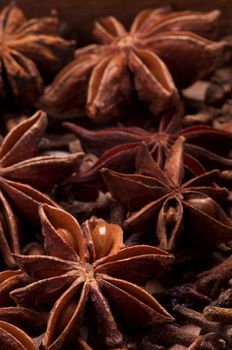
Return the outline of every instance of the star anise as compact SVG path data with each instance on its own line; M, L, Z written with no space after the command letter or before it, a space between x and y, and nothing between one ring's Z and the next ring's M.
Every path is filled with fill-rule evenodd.
M213 183L218 173L216 169L192 178L186 182L184 178L185 172L183 160L184 150L184 137L180 136L172 147L165 161L164 167L162 170L152 158L145 145L141 147L136 157L136 164L137 174L124 174L115 172L107 169L103 170L103 177L109 190L115 199L127 207L132 213L124 222L126 229L137 231L142 231L149 226L156 227L156 235L160 243L160 247L166 250L173 250L183 239L179 240L185 228L184 232L193 231L195 244L198 242L212 245L232 239L232 222L220 206L229 197L229 191L225 188L220 188Z
M47 119L45 113L39 111L32 117L21 123L16 127L4 138L0 147L0 206L1 210L0 219L0 249L5 261L9 265L14 265L14 260L11 255L11 252L20 253L19 233L19 229L17 221L17 216L19 213L29 220L34 223L39 222L38 217L38 208L41 203L46 203L56 206L56 204L46 195L39 191L48 191L66 175L71 173L76 167L77 161L81 154L80 153L66 156L43 156L35 157L38 144L41 138L47 123Z
M0 98L2 99L9 93L14 96L18 103L22 104L35 102L43 90L43 80L40 73L44 75L53 74L59 70L73 50L73 43L61 38L58 33L58 20L56 15L34 19L27 20L21 10L13 3L11 5L4 8L0 14Z
M205 169L225 169L232 168L232 160L228 156L232 146L232 133L216 130L211 127L202 125L185 128L181 128L181 115L175 115L173 118L169 113L161 118L157 131L152 133L137 127L117 127L100 130L88 130L75 124L67 122L63 124L73 131L81 141L84 148L87 152L93 153L100 157L96 163L84 171L72 175L68 182L75 186L81 184L90 185L93 181L96 185L96 180L100 180L100 171L103 167L122 172L133 172L134 168L134 162L136 153L142 142L146 144L154 160L162 167L170 149L179 136L184 136L186 139L184 157L184 164L193 174L198 175L205 171Z
M1 340L0 349L5 350L5 349L10 350L39 350L39 349L35 344L31 338L23 331L17 327L9 323L2 321L0 321L0 338Z
M48 255L14 255L17 263L31 278L32 283L27 286L14 290L11 295L19 306L34 307L38 309L45 308L52 308L43 344L46 349L54 350L59 349L71 339L73 346L86 314L87 302L91 304L95 310L102 337L108 346L120 345L123 339L113 315L115 309L117 316L132 323L139 321L139 325L167 323L173 320L169 313L144 289L137 285L145 282L153 274L160 274L166 265L173 261L173 256L155 247L140 245L128 247L123 247L122 240L122 229L117 224L108 224L100 219L92 218L84 223L81 229L77 221L68 212L44 204L40 209L40 214L45 242L45 247Z
M173 80L180 86L183 82L187 85L211 72L221 61L225 45L221 43L216 43L202 37L213 37L216 30L219 11L214 11L206 13L183 11L185 12L172 12L166 8L162 8L154 10L144 10L137 15L129 31L114 17L107 17L96 22L93 33L101 45L90 45L76 51L76 58L59 73L52 84L47 88L40 104L51 113L58 115L83 115L86 103L87 114L97 122L105 121L112 117L117 117L125 114L125 110L134 100L135 90L139 100L145 102L149 107L152 113L157 116L165 111L179 109L179 96Z

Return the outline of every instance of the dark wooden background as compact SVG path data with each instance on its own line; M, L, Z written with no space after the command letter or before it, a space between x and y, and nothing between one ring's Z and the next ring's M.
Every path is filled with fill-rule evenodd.
M177 9L188 9L205 11L217 8L221 10L222 14L222 21L223 35L232 34L232 0L175 0L171 1L161 0L16 0L17 4L22 7L28 17L48 15L52 9L57 9L60 18L69 23L74 34L80 43L83 43L91 41L91 31L94 20L102 16L113 15L128 25L129 25L137 12L142 9L148 7L154 7L163 6L171 3ZM0 0L0 8L8 4L10 0Z

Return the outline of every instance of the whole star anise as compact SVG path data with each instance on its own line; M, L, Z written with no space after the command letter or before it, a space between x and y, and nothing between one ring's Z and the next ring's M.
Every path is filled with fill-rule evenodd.
M9 94L15 98L18 104L26 104L35 102L43 90L43 80L41 74L45 76L56 73L62 66L73 50L73 43L61 38L58 33L58 20L56 15L34 19L27 20L21 10L14 3L4 8L0 14L0 99L4 98Z
M202 37L213 37L216 30L219 11L213 11L208 13L190 12L172 12L166 8L162 8L154 10L144 10L137 15L129 31L114 17L108 17L96 22L93 33L101 45L90 45L76 51L76 58L59 73L52 84L47 88L41 100L41 106L56 115L83 115L86 103L87 114L97 122L105 121L112 117L122 116L136 94L139 99L147 104L153 114L157 116L165 111L179 109L179 98L172 76L178 85L189 84L214 70L221 60L225 45L221 43L216 43Z
M80 186L80 184L88 186L100 179L100 170L104 167L120 172L130 172L134 170L134 162L136 153L142 142L145 143L149 150L151 155L161 168L163 166L166 158L171 147L179 136L184 136L186 140L184 152L184 164L193 174L198 175L202 173L207 169L225 169L232 168L232 160L228 156L232 146L232 133L217 130L211 127L202 125L185 128L181 128L181 115L174 115L167 114L161 118L157 131L152 133L137 127L120 127L108 128L101 130L88 130L75 124L69 122L63 123L76 134L81 141L84 148L87 152L96 154L99 158L95 163L86 170L72 175L68 182L74 186Z
M9 323L2 321L0 321L0 337L1 341L0 348L3 350L5 349L10 350L39 350L39 349L35 344L31 338L23 331L19 328Z
M44 307L51 309L50 316L43 344L46 349L52 350L59 349L71 339L73 346L83 321L86 310L87 302L91 304L96 313L100 331L105 343L109 346L120 345L123 339L113 315L115 309L118 316L133 323L137 321L141 325L169 322L173 320L169 313L144 289L137 285L145 282L152 274L160 275L167 264L173 262L173 256L155 247L140 245L128 247L123 247L122 240L122 229L117 224L107 224L104 220L92 218L84 223L81 229L77 221L71 215L64 211L44 204L40 209L40 214L45 242L45 247L48 255L33 255L29 256L15 255L17 263L31 278L32 283L27 286L15 290L10 293L18 305L31 307L39 309Z
M220 188L213 183L218 173L216 169L192 178L186 182L184 179L185 172L183 159L185 138L181 135L172 147L165 161L163 169L153 160L145 145L142 146L136 156L136 164L137 174L124 174L105 169L103 169L103 177L112 196L128 208L132 212L128 218L124 222L126 228L130 230L144 231L149 226L156 227L156 235L160 243L160 247L166 250L173 250L182 241L183 227L185 233L193 231L194 235L194 244L198 243L212 245L232 239L232 222L220 206L229 197L229 191L225 188Z
M81 153L65 156L43 156L35 157L38 145L46 126L47 122L46 113L39 111L32 117L21 123L11 131L3 140L0 147L0 206L1 210L0 219L0 249L5 261L9 265L14 265L14 260L10 253L20 253L19 230L17 219L17 215L21 214L33 223L39 222L38 217L38 208L41 203L46 203L56 206L56 204L46 195L39 191L47 192L66 175L70 174L77 167L77 159L80 157Z

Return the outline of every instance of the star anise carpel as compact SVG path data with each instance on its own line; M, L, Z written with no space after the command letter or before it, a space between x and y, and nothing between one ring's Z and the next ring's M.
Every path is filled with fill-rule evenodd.
M0 332L1 346L0 344L1 349L14 350L39 350L39 349L30 337L23 331L19 328L7 322L1 321L0 322Z
M46 327L47 318L48 314L46 313L38 312L35 310L24 307L17 306L14 301L10 296L10 292L17 288L22 287L26 285L30 282L29 276L25 273L19 269L17 270L5 270L0 273L0 321L7 322L15 326L20 328L31 336L38 336L43 332Z
M0 147L0 205L1 209L0 222L0 248L6 263L9 265L14 265L14 261L10 252L19 253L20 251L18 216L19 214L26 218L34 224L39 223L38 216L38 208L41 203L45 203L56 206L55 202L41 192L47 192L66 175L69 174L76 169L81 153L71 155L59 156L36 156L38 144L46 127L47 119L44 112L38 111L35 115L29 118L10 131L8 135L3 140Z
M59 349L68 341L74 341L83 322L83 318L86 313L86 305L90 303L97 316L98 326L105 343L109 346L116 346L121 344L122 336L112 311L117 307L117 316L132 323L139 319L140 325L167 323L173 320L169 313L143 288L139 284L143 283L153 274L162 273L166 266L173 262L173 256L166 252L154 247L142 245L123 247L121 227L115 224L108 224L104 220L93 217L87 221L80 227L77 221L69 214L61 209L44 204L40 209L40 214L47 255L15 255L16 263L31 277L31 284L14 290L11 295L18 305L22 306L51 309L43 344L46 349L52 350Z
M83 115L86 108L88 116L98 122L104 122L113 117L121 117L125 115L125 109L132 105L138 99L147 105L155 117L167 111L175 111L180 109L180 99L174 80L178 85L189 84L213 71L221 62L224 50L226 44L211 41L201 36L212 38L218 23L219 11L214 11L206 13L192 12L173 12L161 7L161 9L141 11L135 18L129 31L115 18L111 16L101 19L95 23L93 34L100 43L91 45L77 50L75 56L76 58L59 73L53 82L46 90L41 100L41 106L57 117L63 115L74 116Z
M25 273L24 273L20 270L5 270L1 272L0 273L0 309L1 307L12 306L14 301L10 298L9 293L14 289L20 286L23 286L27 284L28 280L28 279Z
M22 11L13 3L3 9L0 14L0 99L10 95L18 104L33 104L43 92L43 77L54 75L62 66L73 51L73 43L66 40L60 37L58 31L58 19L56 14L46 17L27 20Z
M206 244L210 246L230 240L232 236L232 221L226 214L220 205L224 204L229 195L229 191L225 188L221 188L214 183L218 174L218 170L212 170L186 180L185 179L185 171L183 159L184 155L184 137L180 136L173 145L165 161L163 169L153 160L145 145L141 147L136 156L136 174L124 174L105 169L102 171L104 180L113 197L129 209L130 213L129 217L125 220L124 225L129 230L136 231L142 231L149 226L152 226L155 230L161 249L171 250L175 249L184 239L183 234L189 234L187 241L192 236L192 240L199 244ZM201 229L204 224L204 230Z

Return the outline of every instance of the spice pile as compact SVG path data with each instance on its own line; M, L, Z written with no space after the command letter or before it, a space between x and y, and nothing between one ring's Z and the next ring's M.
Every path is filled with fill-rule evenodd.
M219 350L232 348L232 44L231 37L217 39L220 14L217 10L206 13L186 11L175 11L170 7L143 10L135 18L129 31L114 17L102 18L94 24L93 44L76 49L76 43L69 39L55 12L45 18L27 19L15 4L11 4L0 12L0 98L1 102L0 191L0 349L11 350L107 349L174 350Z

